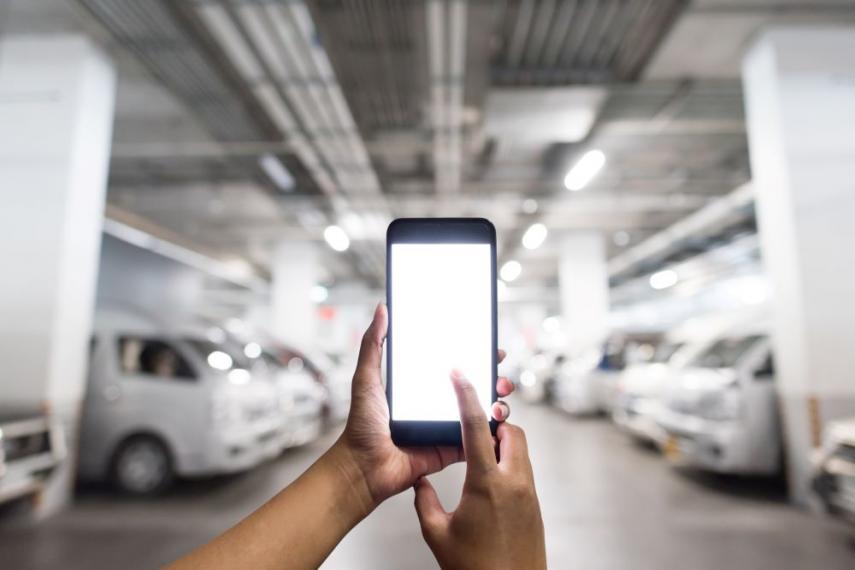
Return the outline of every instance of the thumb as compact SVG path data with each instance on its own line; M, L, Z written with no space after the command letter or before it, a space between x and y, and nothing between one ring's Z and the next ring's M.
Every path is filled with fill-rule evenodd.
M415 506L422 531L423 536L429 543L445 530L448 524L449 516L444 509L441 504L434 488L430 482L424 477L419 477L414 485L415 495Z
M381 363L383 342L385 338L387 329L387 312L384 303L379 303L375 310L373 319L363 336L359 353L356 373L354 377L354 383L364 382L368 379L379 377Z

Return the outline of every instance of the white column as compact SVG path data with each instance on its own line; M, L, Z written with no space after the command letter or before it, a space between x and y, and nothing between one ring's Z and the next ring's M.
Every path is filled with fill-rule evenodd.
M602 234L594 232L574 232L562 237L559 264L559 286L563 328L566 333L571 354L576 354L601 342L607 334L607 325L609 308L607 263L605 243Z
M314 345L316 340L317 320L317 309L311 298L311 289L317 282L319 258L316 244L308 242L288 241L278 244L274 255L271 294L272 309L271 316L271 330L282 341L304 350Z
M0 358L4 368L0 385L0 403L35 407L46 402L66 424L74 451L76 421L84 391L107 177L113 115L115 76L111 61L86 39L75 36L12 36L0 42L0 199L0 226L4 237L0 242L0 316ZM54 478L40 504L43 512L50 512L68 500L73 470L73 456Z
M808 497L807 485L810 453L819 436L818 428L829 419L855 414L855 389L852 341L855 318L855 265L852 261L855 249L855 44L855 27L791 28L769 31L760 37L746 57L743 68L751 160L764 261L774 293L773 336L793 496L800 503Z

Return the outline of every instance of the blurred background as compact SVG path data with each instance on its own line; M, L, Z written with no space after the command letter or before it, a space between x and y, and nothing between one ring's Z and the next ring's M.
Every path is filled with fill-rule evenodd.
M385 228L396 217L475 216L489 218L499 230L499 344L510 353L501 370L516 382L512 419L527 429L544 517L550 565L556 568L852 568L855 563L855 359L851 345L855 286L855 1L846 0L0 0L0 362L0 556L6 568L148 568L168 562L233 524L301 473L341 433L358 342L376 303L384 299ZM409 492L390 500L346 538L326 564L327 568L431 568L436 566L420 535ZM433 478L447 509L455 506L464 472L458 465Z

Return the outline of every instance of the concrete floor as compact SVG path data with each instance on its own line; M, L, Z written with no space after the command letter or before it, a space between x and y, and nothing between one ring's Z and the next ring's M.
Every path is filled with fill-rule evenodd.
M545 521L549 559L551 568L609 569L632 570L690 567L694 570L729 568L776 569L850 569L855 567L855 529L801 512L785 503L775 482L741 480L673 471L653 451L635 446L604 420L573 420L546 408L527 407L515 401L513 418L527 429ZM39 526L25 526L7 523L0 526L0 565L4 568L152 568L175 558L234 523L297 476L336 436L332 433L319 442L241 476L183 483L167 496L148 502L123 500L102 489L85 489L74 507ZM412 504L412 492L407 492L387 502L348 536L325 564L326 569L433 568L436 564L421 539ZM460 465L432 478L447 508L455 504L463 477Z

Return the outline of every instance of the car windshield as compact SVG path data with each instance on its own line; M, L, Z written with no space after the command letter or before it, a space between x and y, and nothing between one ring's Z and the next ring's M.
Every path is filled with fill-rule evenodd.
M194 349L211 368L221 371L227 371L233 369L241 369L248 370L251 366L240 350L237 349L224 343L215 343L208 340L190 337L182 339Z
M705 368L725 368L734 366L739 360L761 337L758 335L728 338L719 340L698 356L693 363L694 366Z
M281 363L274 355L269 352L265 350L261 354L261 358L264 363L271 369L278 369L283 367Z
M682 343L663 343L658 346L651 362L660 363L664 363L668 362L675 352L683 346Z
M625 346L621 344L613 342L608 342L605 347L598 368L605 371L616 371L623 370L626 364L625 355Z

